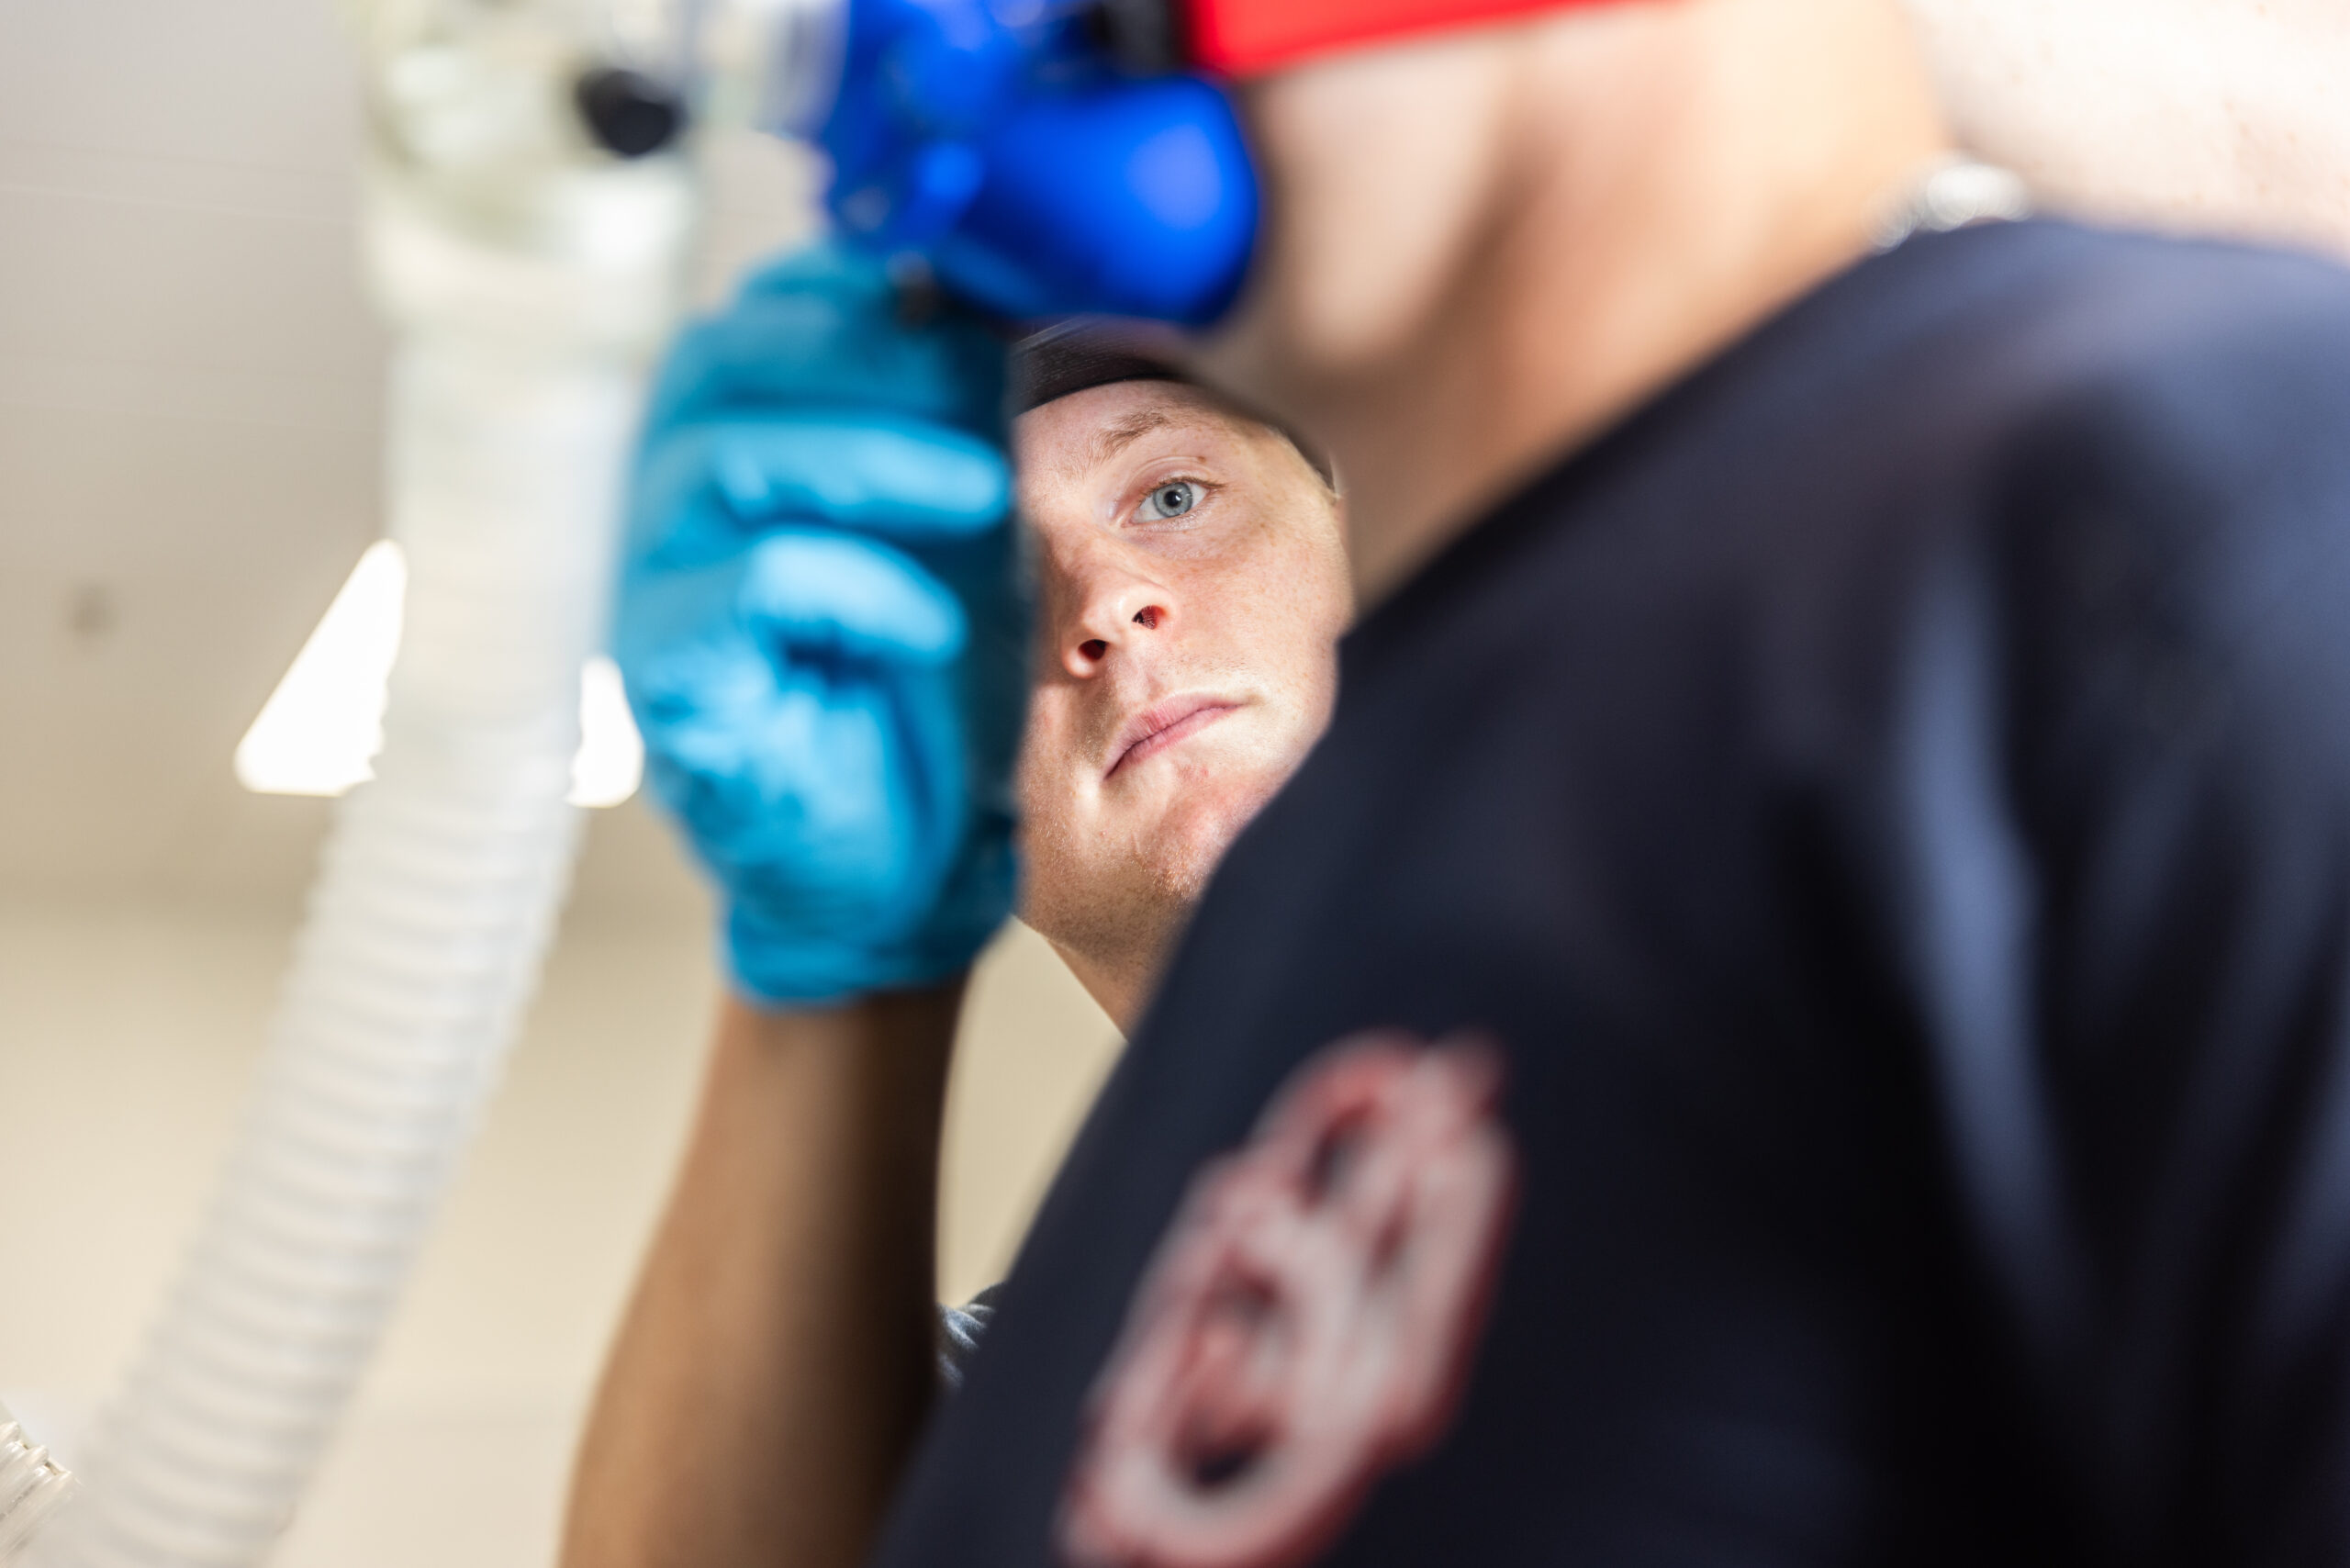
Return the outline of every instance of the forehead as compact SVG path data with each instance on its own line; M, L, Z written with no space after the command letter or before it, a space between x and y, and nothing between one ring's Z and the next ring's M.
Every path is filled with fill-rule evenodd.
M1069 395L1018 416L1013 432L1024 476L1077 483L1116 463L1139 445L1163 446L1166 438L1178 437L1203 442L1247 442L1273 433L1255 421L1227 410L1207 395L1185 384L1160 380L1117 382Z

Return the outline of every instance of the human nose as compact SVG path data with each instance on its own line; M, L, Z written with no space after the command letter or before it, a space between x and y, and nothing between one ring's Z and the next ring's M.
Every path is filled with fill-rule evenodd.
M1119 649L1131 651L1169 630L1176 613L1175 597L1169 586L1141 569L1127 553L1106 542L1095 542L1080 558L1054 563L1061 591L1053 596L1062 606L1054 629L1058 661L1069 675L1082 679L1098 676Z

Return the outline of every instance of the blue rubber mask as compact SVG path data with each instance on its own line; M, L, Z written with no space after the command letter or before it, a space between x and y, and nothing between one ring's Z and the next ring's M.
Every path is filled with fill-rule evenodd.
M1114 63L1088 24L1094 8L1046 0L840 0L833 71L806 73L824 84L774 129L812 140L834 165L828 205L843 236L878 255L920 254L948 290L980 308L1014 319L1091 313L1145 318L1197 328L1215 321L1238 295L1255 240L1259 208L1256 179L1232 106L1218 88L1198 74L1127 75Z

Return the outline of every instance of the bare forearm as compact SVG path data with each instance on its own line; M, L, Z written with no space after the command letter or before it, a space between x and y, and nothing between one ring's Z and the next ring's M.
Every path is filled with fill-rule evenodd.
M934 1386L932 1265L937 1145L945 1079L960 987L806 1013L767 1013L731 1001L722 1022L692 1145L608 1367L580 1450L565 1532L564 1568L826 1567L860 1561L911 1448Z

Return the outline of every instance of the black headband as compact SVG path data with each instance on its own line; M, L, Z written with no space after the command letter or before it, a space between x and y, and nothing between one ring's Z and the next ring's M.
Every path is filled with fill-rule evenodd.
M1190 386L1222 405L1225 399L1200 386L1177 364L1151 353L1130 335L1102 323L1077 319L1044 329L1018 342L1013 348L1011 369L1012 412L1016 416L1070 395L1102 386L1138 380L1166 381ZM1315 451L1278 423L1245 410L1232 410L1281 433L1327 483L1334 483L1332 468Z
M1112 330L1091 322L1071 321L1046 328L1019 342L1013 350L1011 380L1013 414L1024 414L1043 405L1096 386L1134 380L1165 380L1191 384L1176 365L1141 352L1136 345Z

